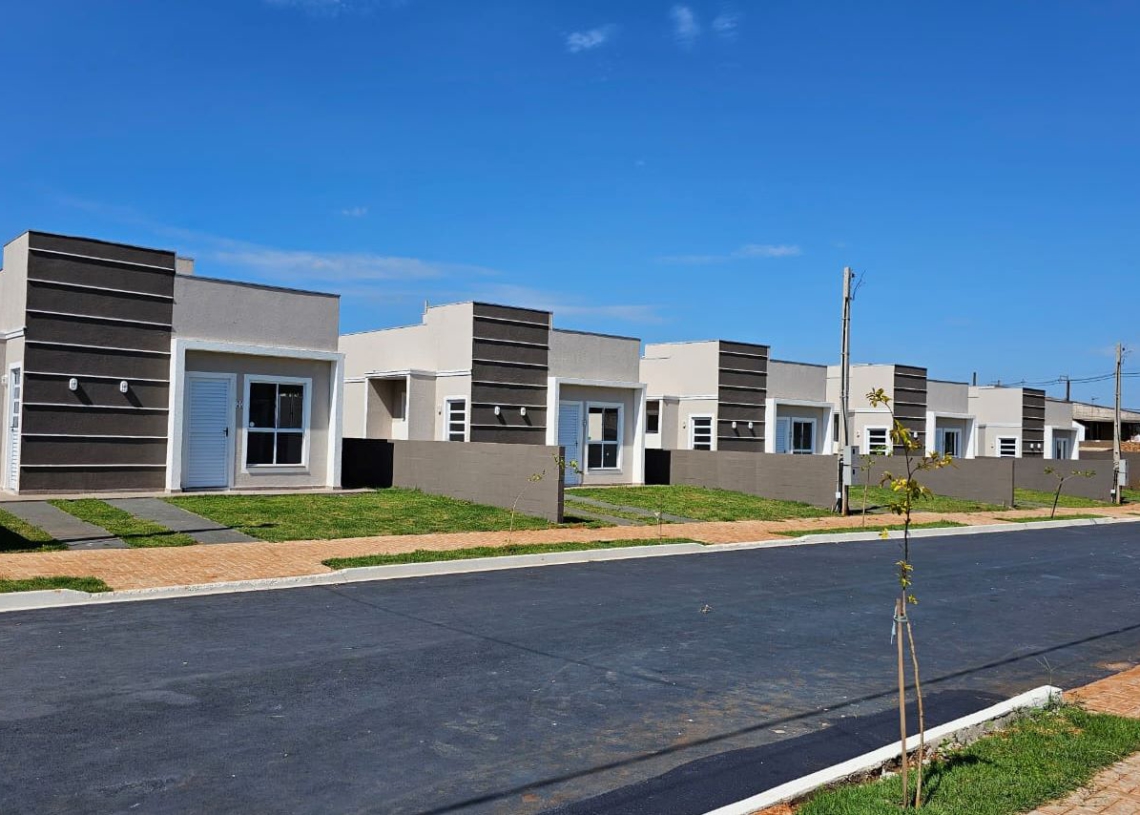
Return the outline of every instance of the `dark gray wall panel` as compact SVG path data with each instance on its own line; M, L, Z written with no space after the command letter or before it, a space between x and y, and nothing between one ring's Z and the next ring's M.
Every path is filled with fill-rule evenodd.
M164 464L166 459L166 439L81 438L38 436L25 434L22 439L21 466L44 465L121 465Z
M169 376L169 355L139 355L130 353L91 348L69 348L54 346L38 346L28 342L25 354L26 370L34 372L67 374L78 378L82 384L84 374L121 378L130 381L134 378L167 380Z
M767 369L769 350L767 346L721 340L719 344L718 365L718 411L717 446L719 450L763 452L765 432L765 403L767 395ZM733 419L739 424L735 430L730 426ZM748 422L754 423L751 431L746 426Z
M535 427L544 428L546 424L546 408L528 407L526 416L522 416L519 407L502 405L500 415L496 416L492 406L480 404L472 408L470 420L472 425L503 427Z
M174 273L90 259L79 259L33 252L29 253L28 275L30 279L52 281L148 294L172 296Z
M551 323L551 313L546 311L475 302L473 306L473 313L476 318L483 317L504 320L535 323L549 327Z
M84 238L58 235L33 231L29 233L31 247L97 258L101 258L157 266L174 271L175 266L175 255L173 251L145 248Z
M769 498L802 502L829 509L833 507L838 461L836 457L817 455L803 456L768 454L759 452L669 450L668 476L671 483L738 491Z
M476 303L473 307L472 384L472 441L511 444L543 444L545 440L547 384L549 373L549 336L551 315L547 312ZM521 405L528 406L528 416L522 417L516 408ZM492 415L496 405L502 408L500 416Z
M979 458L975 459L956 459L952 466L933 471L920 472L915 478L937 494L967 500L1008 507L1013 505L1014 491L1014 459L996 458ZM866 481L877 486L886 472L902 478L906 470L905 461L901 455L889 456L858 456L857 467L866 466L869 458L872 468L869 472L856 470L853 479L856 485L860 486ZM854 508L860 499L859 491L852 489L850 501Z
M505 428L485 427L471 427L470 441L498 444L533 444L540 445L545 443L545 427L540 427L513 425Z
M162 491L165 486L165 468L86 468L81 467L51 468L21 467L21 493L36 493L77 492L87 493L111 491Z
M29 282L27 309L85 315L97 315L107 318L116 318L164 324L168 326L172 323L174 301L114 292L72 288L51 283Z
M131 382L127 394L120 393L118 380L98 379L83 379L75 392L68 390L68 377L25 374L24 404L48 403L83 406L83 405L125 407L167 408L169 400L169 385L157 383Z
M473 351L473 360L500 360L508 354L511 362L539 365L544 367L548 365L549 350L543 346L531 345L509 344L498 341L475 339Z
M474 321L473 332L476 339L525 344L543 347L548 346L549 336L549 328L540 325L511 323L497 320L482 319L477 317Z
M1087 450L1082 446L1080 453L1081 459L1077 461L1055 461L1053 465L1081 469L1094 469L1099 466L1103 466L1104 460L1108 460L1111 466L1112 450ZM1136 489L1140 489L1140 453L1123 452L1121 458L1127 462L1127 482L1125 486ZM1085 463L1090 459L1093 463L1092 467L1086 467Z
M475 361L472 367L472 382L536 385L545 385L548 377L548 370L545 366L539 367L501 362Z
M766 400L766 391L749 390L721 385L718 394L720 403L758 407L763 412Z
M67 317L37 314L29 312L27 316L26 336L29 341L41 341L90 346L94 348L122 348L149 351L170 351L171 328L108 322L98 318L82 317Z
M1045 404L1045 391L1038 389L1024 388L1022 392L1022 457L1040 459L1044 457L1044 436L1046 409Z
M25 405L23 432L33 434L69 434L166 436L168 416L167 410L149 410L102 408L81 405L72 407Z
M528 412L531 407L546 409L546 387L525 387L517 385L502 385L487 383L477 383L472 385L472 404L492 407L496 405L527 406Z

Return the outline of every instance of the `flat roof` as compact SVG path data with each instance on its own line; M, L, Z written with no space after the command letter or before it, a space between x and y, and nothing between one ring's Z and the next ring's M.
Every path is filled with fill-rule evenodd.
M199 280L280 292L333 298L341 298L339 294L281 286L241 280L236 280L206 276L197 274L180 274L178 279L191 280Z

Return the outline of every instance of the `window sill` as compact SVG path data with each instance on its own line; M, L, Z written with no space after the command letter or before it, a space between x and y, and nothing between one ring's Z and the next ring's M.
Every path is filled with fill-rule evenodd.
M261 472L271 472L290 471L303 472L307 473L309 469L307 464L302 463L300 464L268 464L246 465L243 469L243 473L254 474Z
M622 468L618 467L619 468L587 468L585 472L588 474L622 474Z

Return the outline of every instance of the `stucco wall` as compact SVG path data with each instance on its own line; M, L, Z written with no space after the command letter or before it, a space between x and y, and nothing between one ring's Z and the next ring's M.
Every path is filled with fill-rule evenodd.
M825 447L825 442L829 436L831 411L829 408L821 408L798 405L777 404L775 406L775 416L768 430L772 435L773 443L768 452L776 453L775 434L779 425L779 419L810 419L815 421L814 448L813 453L831 453Z
M1072 427L1073 419L1073 406L1071 402L1067 402L1060 400L1046 399L1045 404L1046 412L1044 424L1067 429Z
M1074 476L1065 481L1062 494L1110 502L1113 479L1113 460L1088 460L1063 462L1054 460L1018 459L1015 464L1015 483L1018 488L1035 490L1052 493L1057 489L1058 479L1056 475L1044 472L1047 468L1051 468L1063 475L1069 475L1075 471L1090 472L1094 474L1090 477Z
M179 274L174 277L173 331L177 337L318 350L335 351L338 345L339 300L337 296L286 290Z
M638 382L640 374L640 340L634 339L553 329L550 334L549 375L554 377L621 382Z
M640 365L640 381L646 383L649 397L665 395L684 396L717 395L719 386L719 343L715 341L666 344L647 344Z
M706 415L712 416L713 449L716 450L716 427L718 402L714 399L686 399L678 402L674 427L673 444L666 445L666 449L691 450L690 439L690 418L695 415L699 416Z
M769 498L802 502L829 509L834 506L838 461L835 456L797 456L747 452L675 450L668 453L669 483L738 491Z
M0 331L11 331L25 327L27 290L27 274L29 235L24 233L4 246L3 253L3 266L0 272Z
M979 425L978 431L978 442L977 457L998 457L997 441L999 437L1013 437L1018 439L1019 453L1021 449L1022 436L1021 427L983 426Z
M927 411L942 413L956 413L965 414L969 413L969 385L965 383L950 382L927 379Z
M1013 506L1014 468L1014 459L956 459L950 467L923 472L916 477L935 494L1005 506ZM878 486L885 472L898 476L905 475L905 463L900 456L870 456L871 471L856 469L853 475L854 486L851 491L850 500L853 507L860 505L861 493L858 488L865 482ZM860 457L857 463L858 467L865 467L868 461L867 457Z
M976 416L980 424L999 423L1012 423L1020 426L1022 419L1023 397L1022 388L986 387L970 387L969 394L970 413Z
M328 481L328 437L330 422L332 364L328 362L188 351L186 355L186 372L236 373L234 428L238 428L234 446L233 479L235 488L254 489L325 486ZM246 377L252 375L311 378L308 466L291 467L257 468L245 473L245 429L242 405L245 399ZM182 448L183 467L187 460L189 434L184 432ZM189 417L189 389L185 389L184 416Z
M774 360L769 360L767 368L767 394L768 398L814 401L827 401L827 368L823 366Z
M636 437L639 426L644 419L640 412L640 392L635 390L562 385L559 392L559 402L572 401L587 403L610 403L622 405L623 422L620 472L606 471L588 471L584 461L579 463L582 470L582 485L587 486L642 483L642 471L636 448ZM585 458L587 440L583 436L583 458ZM583 406L583 414L585 418L588 405Z

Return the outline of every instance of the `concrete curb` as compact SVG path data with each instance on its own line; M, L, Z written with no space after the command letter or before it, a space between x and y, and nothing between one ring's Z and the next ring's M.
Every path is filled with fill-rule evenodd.
M821 788L874 771L900 755L900 742L896 742L844 762L786 783L746 799L710 811L705 815L747 815L783 803L793 801ZM926 745L932 747L986 724L1009 716L1021 710L1043 707L1061 698L1062 692L1058 687L1042 686L977 712L940 726L929 729L926 734ZM917 735L907 739L907 750L916 749L919 742Z
M48 608L179 598L396 579L475 573L513 569L657 557L716 553L742 550L792 547L834 543L883 542L878 532L870 531L865 533L815 534L794 538L742 543L716 544L685 543L499 557L356 568L307 575L141 589L131 589L91 594L72 590L53 590L0 594L0 613ZM1120 523L1140 523L1140 518L1106 518L1017 523L912 530L914 538L1016 532L1031 530ZM898 540L902 533L892 532L887 540Z

